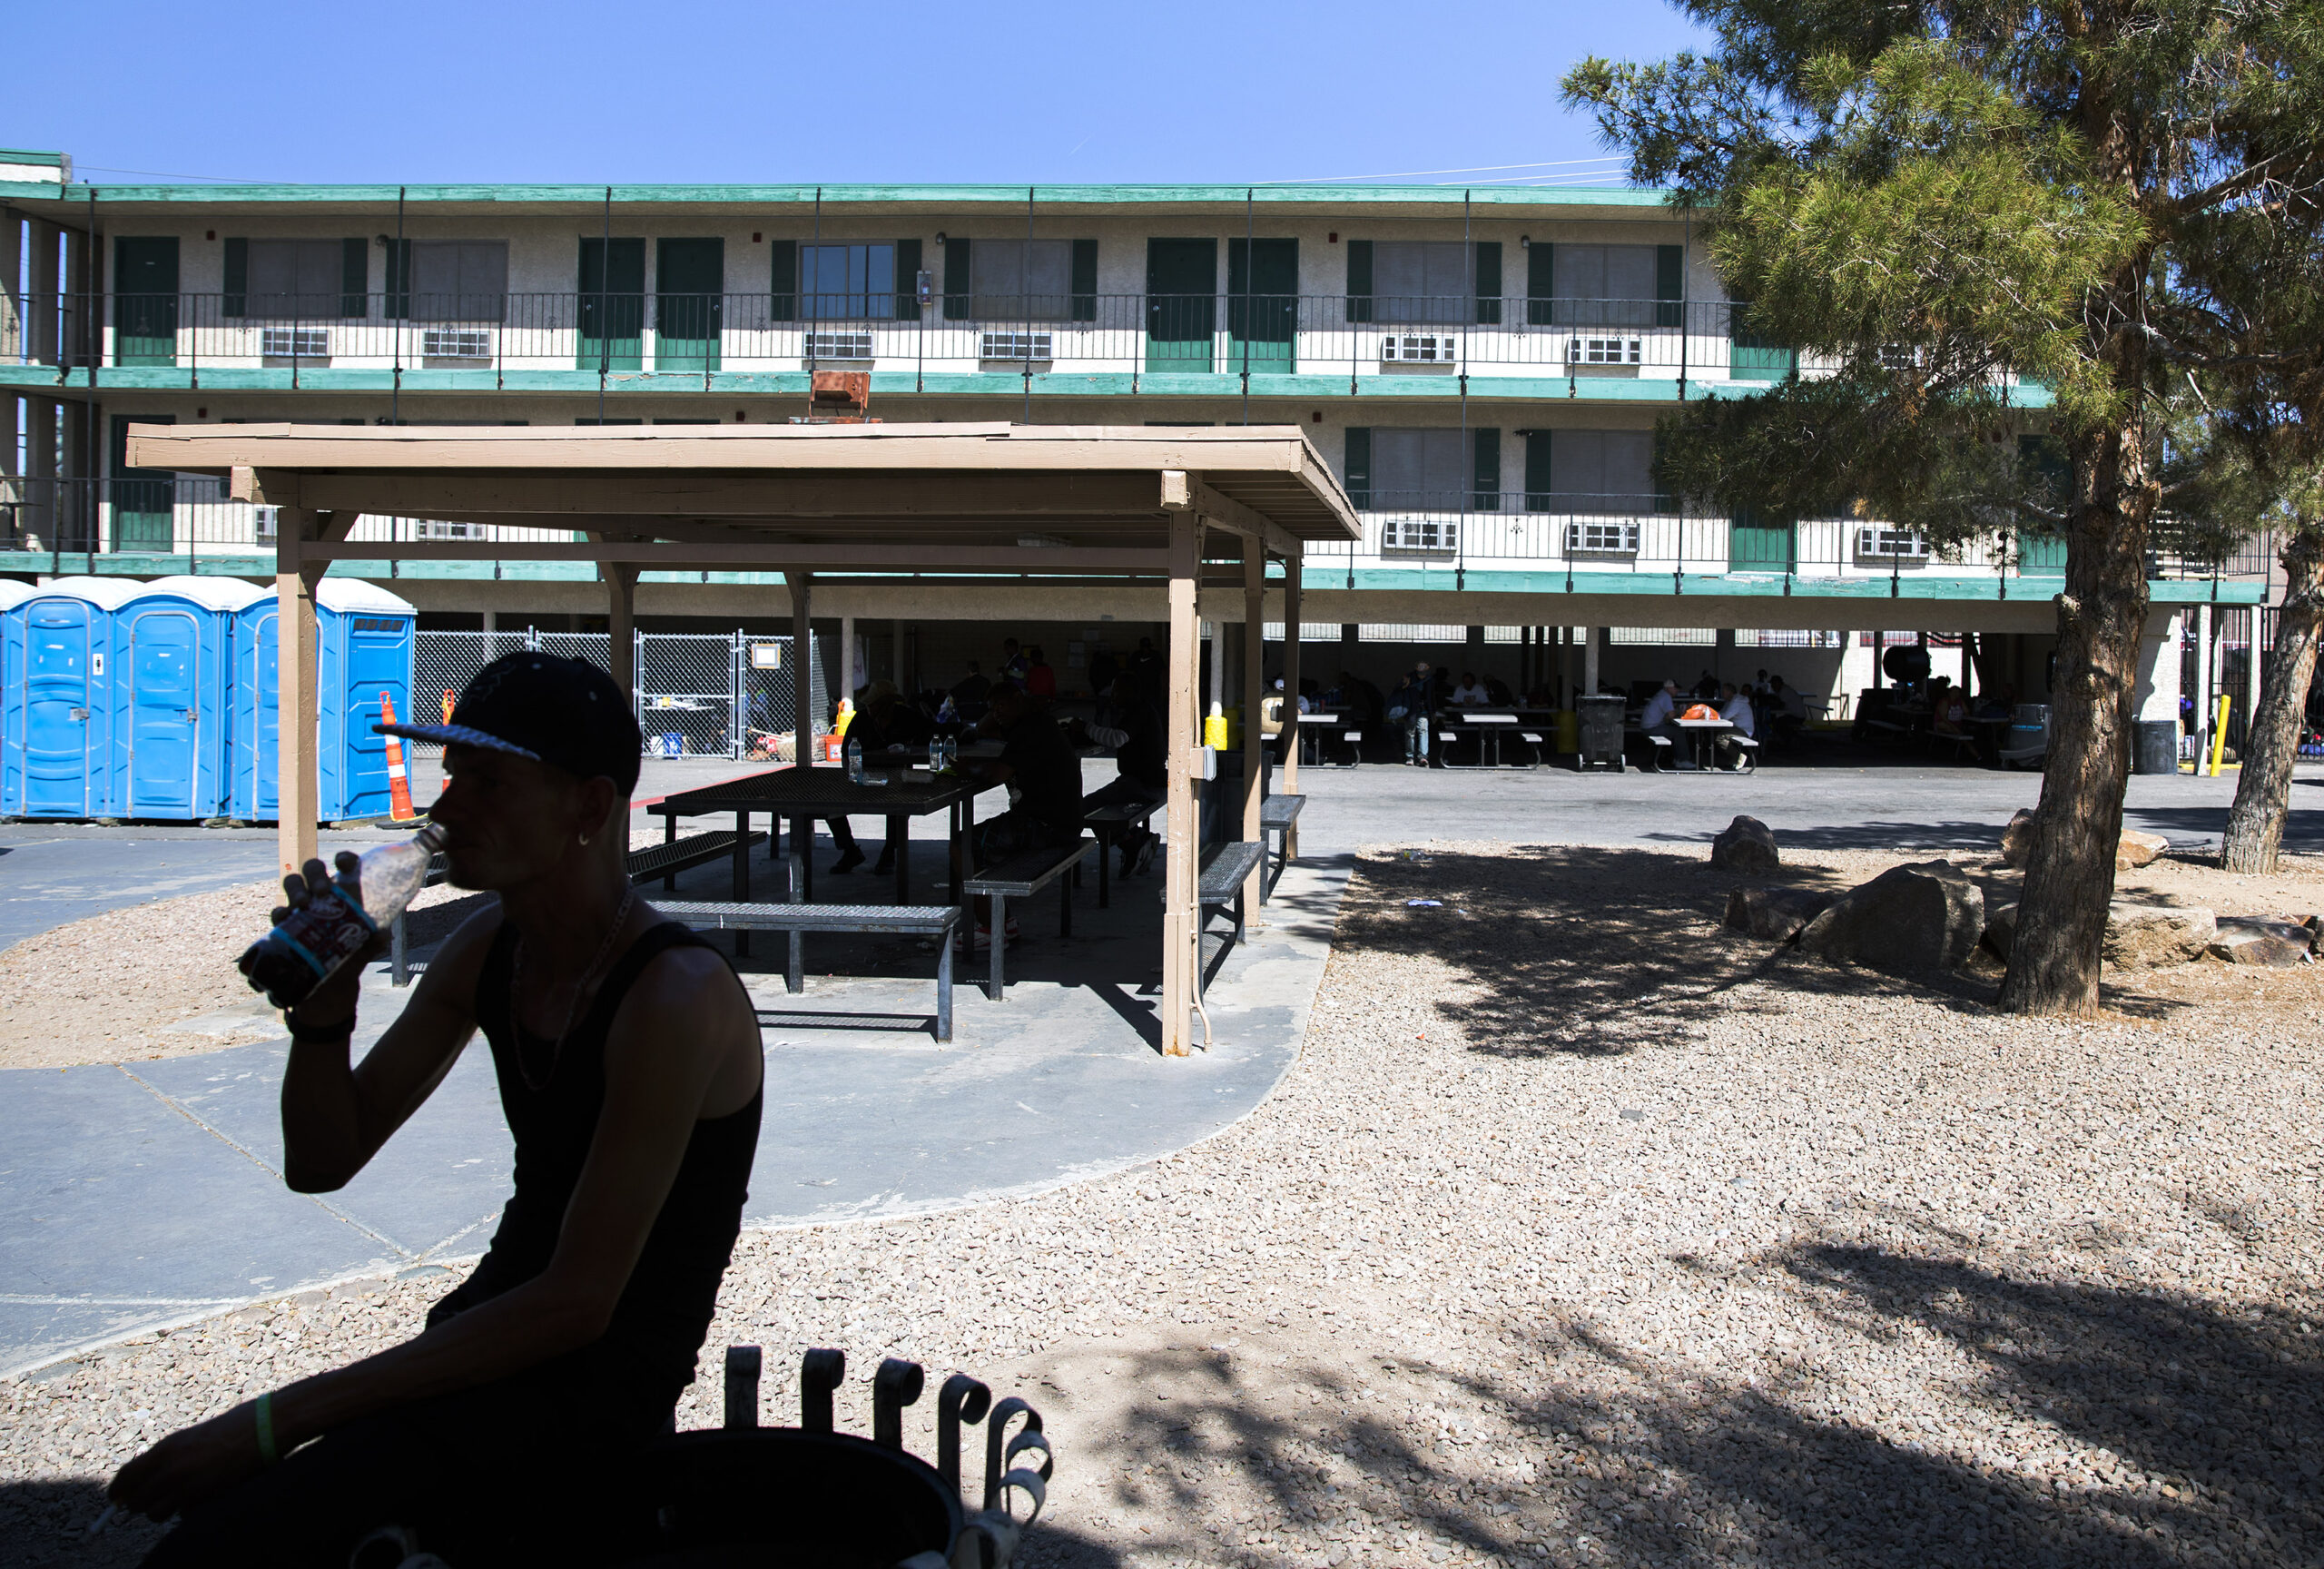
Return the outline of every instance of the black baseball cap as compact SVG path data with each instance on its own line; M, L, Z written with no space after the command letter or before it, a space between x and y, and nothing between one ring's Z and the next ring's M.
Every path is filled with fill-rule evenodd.
M492 750L552 765L584 778L611 777L625 796L633 792L639 775L644 741L636 719L610 675L592 662L523 649L493 661L470 680L458 700L448 724L374 725L374 733Z

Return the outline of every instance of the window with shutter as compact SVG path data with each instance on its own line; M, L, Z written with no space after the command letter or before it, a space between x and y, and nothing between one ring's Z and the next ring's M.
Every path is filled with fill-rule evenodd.
M1562 244L1557 248L1554 321L1564 326L1616 328L1650 325L1657 317L1658 247L1644 245Z
M1652 469L1652 436L1650 432L1563 430L1557 433L1555 484L1549 488L1547 510L1595 515L1631 515L1659 510Z
M341 319L360 320L369 315L368 287L369 243L359 236L341 240L340 300L338 314Z
M1525 431L1525 509L1529 512L1547 512L1554 509L1553 431L1545 429Z
M795 321L798 318L798 242L785 238L770 242L770 320L778 322Z
M1474 244L1474 291L1476 299L1475 321L1481 324L1499 324L1502 320L1502 246L1499 242L1484 242Z
M1551 325L1554 320L1554 297L1556 293L1556 244L1549 242L1531 244L1527 252L1527 321L1530 325Z
M1684 248L1674 245L1657 246L1656 294L1657 304L1656 321L1659 327L1678 327L1682 321L1684 290Z
M805 310L812 321L889 320L896 311L898 288L895 246L891 243L849 243L845 244L804 244L799 248Z
M245 316L272 321L321 321L364 313L359 266L363 259L362 242L330 240L251 240L241 242L243 280L240 291L230 276L229 291L243 293ZM350 273L354 282L352 301L349 299ZM237 247L229 242L229 263ZM350 249L356 266L349 264Z
M896 241L894 266L896 299L895 316L900 321L919 321L922 315L917 291L917 280L923 264L923 242L917 238Z
M1071 268L1073 242L1068 241L976 240L970 256L970 311L980 321L1064 321L1072 319Z
M964 321L972 319L972 286L973 250L971 242L966 239L947 239L944 243L943 273L943 315L946 320Z
M1372 431L1367 428L1351 428L1345 430L1342 479L1352 506L1361 509L1369 509L1372 506L1371 473L1372 469Z
M1462 434L1457 428L1375 429L1371 433L1371 475L1374 508L1385 511L1459 511L1475 473L1473 451L1464 451Z
M1480 428L1472 432L1473 452L1473 477L1470 505L1472 510L1499 511L1502 506L1502 492L1500 429L1492 428Z
M1098 313L1098 242L1094 239L1073 241L1071 262L1071 284L1072 297L1070 319L1076 321L1096 321Z
M472 241L407 241L409 271L400 281L411 320L497 324L506 319L507 250L507 242ZM398 291L391 281L390 296Z
M1373 244L1370 241L1350 240L1346 248L1347 285L1346 290L1346 319L1351 323L1368 323L1374 320Z
M242 238L230 238L224 242L223 263L224 269L222 314L228 318L241 318L247 314L248 262L250 241Z
M1468 246L1462 242L1371 242L1374 320L1385 324L1458 324L1468 318L1474 282Z

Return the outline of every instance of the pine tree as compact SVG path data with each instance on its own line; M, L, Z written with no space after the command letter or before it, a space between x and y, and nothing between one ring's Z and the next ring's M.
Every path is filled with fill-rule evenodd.
M2324 0L2074 0L2042 6L2003 0L1687 0L1682 7L1715 32L1715 48L1649 66L1586 60L1566 78L1567 102L1592 109L1608 140L1629 150L1631 176L1703 212L1711 259L1756 334L1799 349L1806 368L1754 399L1689 403L1663 425L1666 484L1779 516L1844 505L1921 529L1940 544L2012 527L2062 534L2066 543L2048 761L2003 1006L2020 1012L2077 1013L2093 1010L2128 767L2151 529L2169 498L2157 398L2190 372L2312 352L2217 306L2239 295L2255 214L2313 209L2324 174ZM2053 477L2029 458L2045 430L2065 461Z

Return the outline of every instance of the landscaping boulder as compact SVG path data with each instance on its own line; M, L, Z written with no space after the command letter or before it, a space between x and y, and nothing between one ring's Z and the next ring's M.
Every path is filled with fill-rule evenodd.
M2115 863L2117 870L2138 869L2148 865L2170 850L2170 841L2163 835L2125 829L2119 839Z
M1769 874L1780 869L1779 854L1770 831L1762 822L1747 815L1738 815L1713 841L1711 858L1712 868L1754 874Z
M2030 859L2035 834L2035 817L2031 810L2022 809L2015 813L2001 834L2001 851L2005 864L2014 869L2023 870Z
M1967 961L1985 929L1984 894L1956 866L1939 861L1897 866L1845 894L1801 930L1795 942L1800 952L1832 962L1856 963L1880 970L1903 972L1956 968Z
M1759 939L1787 942L1803 927L1833 904L1839 895L1798 888L1738 888L1730 892L1724 925Z
M2218 921L2216 933L2207 950L2212 956L2231 963L2268 966L2294 966L2308 962L2316 934L2309 928L2292 922L2249 917L2223 917Z
M2218 923L2210 908L2157 905L2117 901L2110 904L2102 957L2106 965L2123 970L2152 969L2188 962L2201 957L2215 936ZM2005 961L2011 955L2019 906L2012 902L1990 909L1984 936L1984 942Z

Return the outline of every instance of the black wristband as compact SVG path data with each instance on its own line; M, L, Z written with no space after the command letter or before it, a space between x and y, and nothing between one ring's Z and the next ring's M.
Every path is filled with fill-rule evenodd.
M298 1044L332 1044L350 1039L356 1020L352 1013L335 1023L319 1026L301 1025L287 1009L283 1017L292 1041Z

